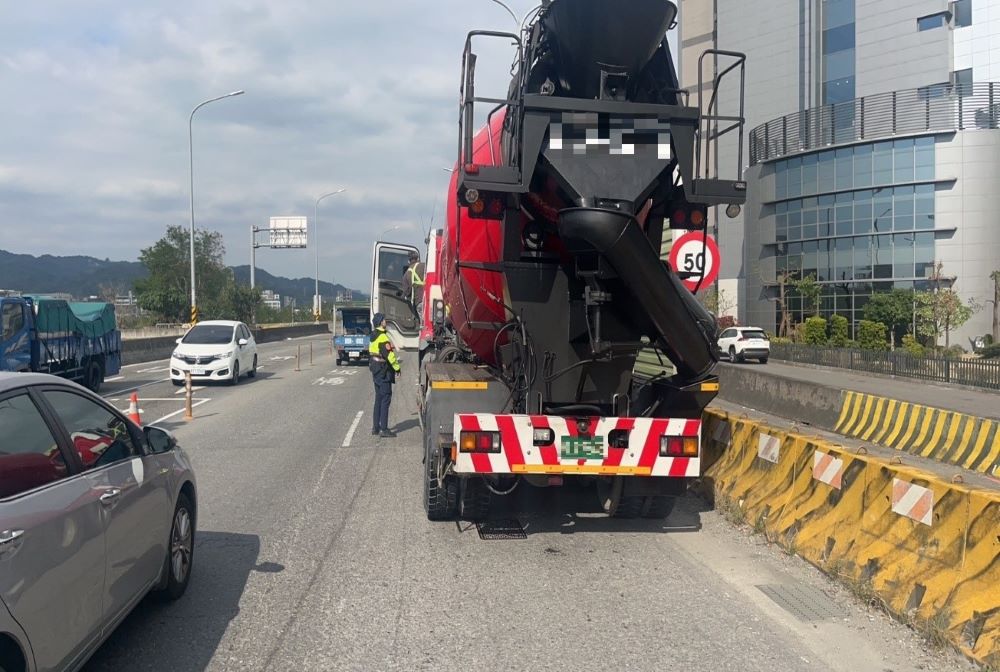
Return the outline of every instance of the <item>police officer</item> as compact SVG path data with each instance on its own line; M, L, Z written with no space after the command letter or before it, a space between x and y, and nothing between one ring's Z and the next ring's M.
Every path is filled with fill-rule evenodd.
M409 263L402 279L402 288L404 296L410 303L416 311L418 318L418 322L422 317L422 309L425 279L424 280L425 269L424 265L420 260L419 254L415 251L410 251L408 259Z
M386 332L385 317L382 313L376 313L373 318L373 330L370 337L369 354L369 367L372 374L375 393L372 434L387 438L396 437L388 426L388 419L392 393L392 387L400 370L400 365L392 344Z

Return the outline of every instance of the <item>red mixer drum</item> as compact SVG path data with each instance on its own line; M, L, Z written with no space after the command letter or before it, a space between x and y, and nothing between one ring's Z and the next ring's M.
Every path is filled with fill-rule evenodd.
M470 218L466 207L460 207L456 199L458 172L454 171L452 176L448 194L446 229L443 244L440 273L443 298L450 308L451 321L461 340L481 359L491 364L496 364L494 350L497 328L509 319L504 304L504 279L502 273L466 266L480 264L499 264L502 253L502 220ZM488 128L484 127L474 138L472 163L479 165L499 165L501 158L500 141L505 114L505 109L493 115Z

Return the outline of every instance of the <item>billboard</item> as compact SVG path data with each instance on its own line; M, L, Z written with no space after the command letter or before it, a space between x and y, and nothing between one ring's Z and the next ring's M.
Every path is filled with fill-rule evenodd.
M269 242L271 248L307 248L307 217L287 216L285 217L270 217Z

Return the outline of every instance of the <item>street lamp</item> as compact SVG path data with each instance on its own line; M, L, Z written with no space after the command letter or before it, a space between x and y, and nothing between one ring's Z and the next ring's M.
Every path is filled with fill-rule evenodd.
M190 270L191 292L191 313L190 318L192 323L196 323L198 319L197 304L195 258L195 222L194 199L193 156L193 118L198 109L213 102L244 94L245 90L237 90L221 96L206 100L198 104L192 111L189 118L189 122L190 200Z
M387 229L386 229L381 232L379 236L379 240L384 240L385 235L392 232L400 229L401 227L400 225L396 225L392 227Z
M314 304L314 319L318 324L322 309L319 288L319 256L318 233L318 209L319 203L325 199L345 192L347 188L342 188L338 190L326 193L316 199L314 207L314 220L313 224L314 232L314 244L316 248L315 257L315 281Z

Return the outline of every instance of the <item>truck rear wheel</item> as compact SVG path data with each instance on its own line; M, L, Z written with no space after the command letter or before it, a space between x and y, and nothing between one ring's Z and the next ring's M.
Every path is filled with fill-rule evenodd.
M651 496L647 497L646 510L643 514L645 518L662 520L668 518L675 506L677 498L673 496Z
M103 379L103 370L99 362L91 360L88 364L85 365L83 382L86 387L95 393L99 392Z
M432 445L433 439L426 439L425 452L424 481L424 502L428 519L434 521L446 520L454 517L457 509L458 484L454 476L445 477L442 482L438 480L442 458L440 448Z
M484 521L488 516L491 503L491 494L481 477L461 478L459 489L459 517L468 521Z
M624 495L624 477L613 477L609 479L605 478L598 480L597 486L599 501L604 512L611 517L625 519L633 519L641 516L645 508L646 500L645 496Z

